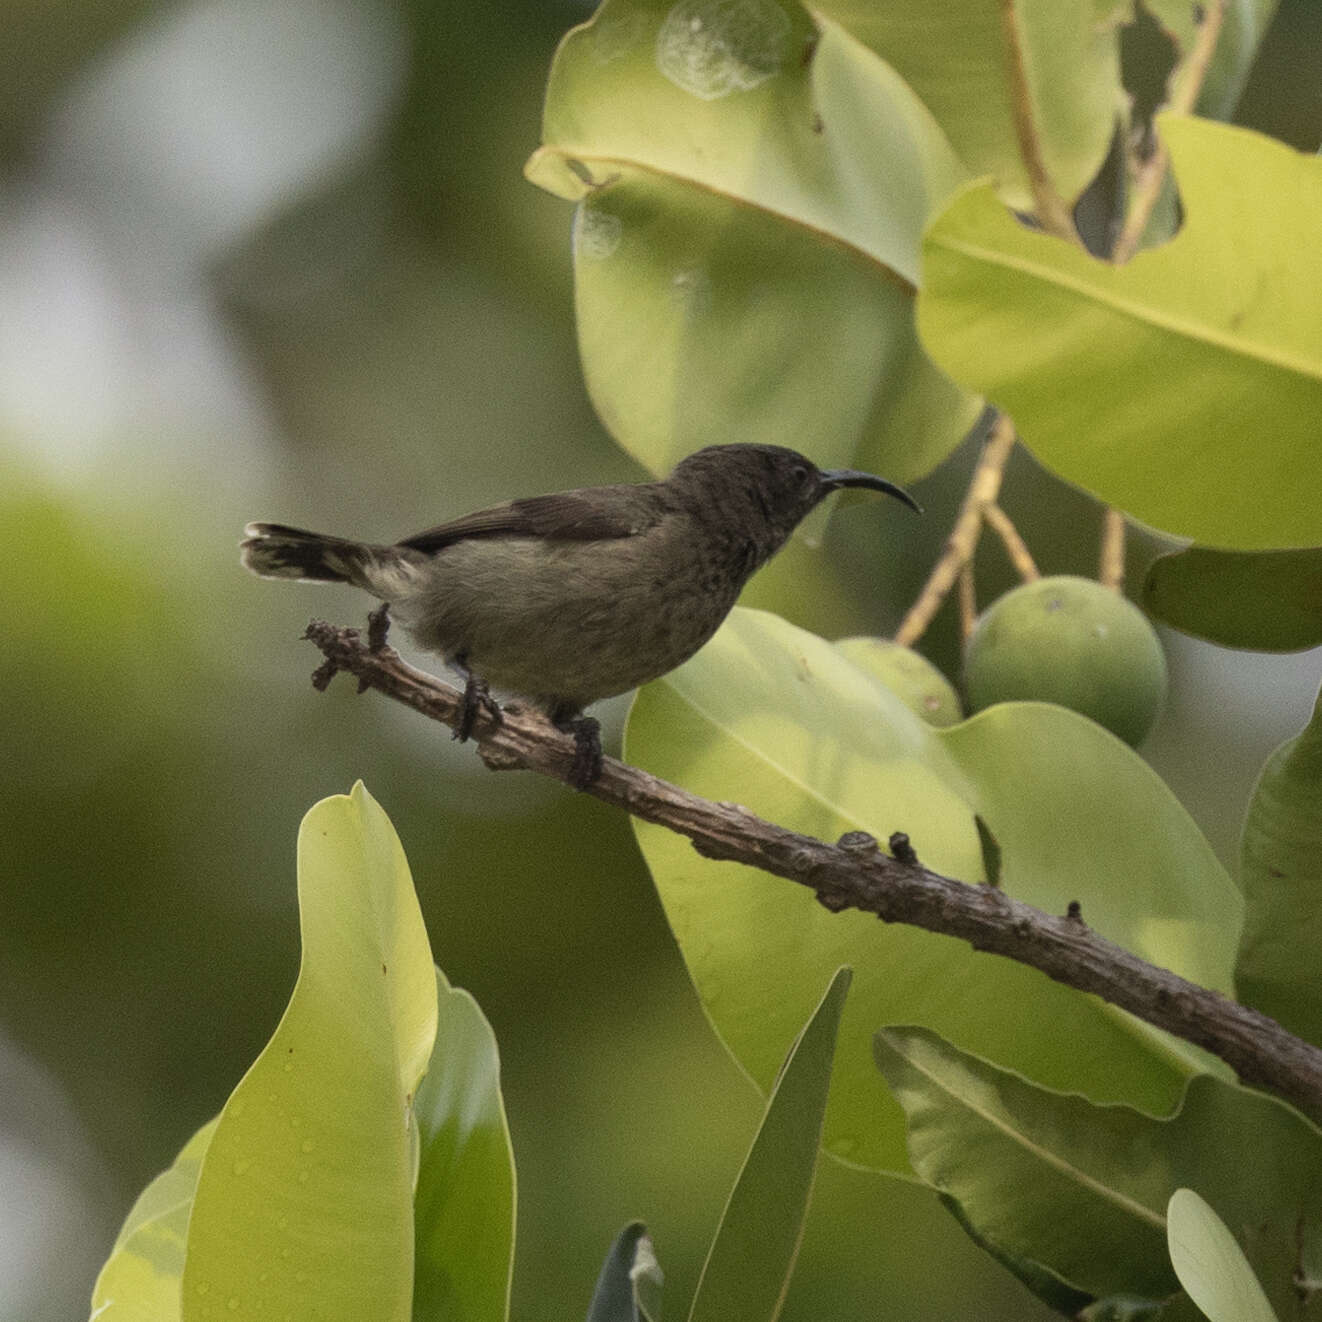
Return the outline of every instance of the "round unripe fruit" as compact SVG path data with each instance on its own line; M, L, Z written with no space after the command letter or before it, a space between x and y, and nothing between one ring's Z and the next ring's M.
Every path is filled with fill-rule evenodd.
M888 639L860 636L840 640L834 645L846 658L875 678L930 724L941 727L954 725L964 718L957 692L937 667L920 654L907 647Z
M970 707L974 712L1003 701L1034 700L1054 703L1086 715L1132 745L1140 744L1156 720L1167 686L1166 662L1160 641L1143 613L1123 596L1089 579L1058 575L1025 584L1005 594L983 613L965 648L965 678Z

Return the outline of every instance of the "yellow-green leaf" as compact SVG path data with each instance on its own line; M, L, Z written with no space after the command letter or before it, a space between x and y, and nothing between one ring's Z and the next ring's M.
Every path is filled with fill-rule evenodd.
M303 952L297 983L273 1037L227 1100L202 1163L188 1231L181 1314L183 1322L315 1317L325 1322L407 1322L411 1311L413 1267L413 1187L419 1146L411 1104L433 1045L437 1019L436 980L428 942L403 850L385 813L360 784L348 795L325 799L306 815L298 838L299 898Z
M1023 440L1047 466L1142 521L1209 546L1254 549L1322 544L1322 503L1316 496L1322 390L1322 254L1315 240L1322 209L1322 162L1254 133L1201 120L1161 117L1186 213L1184 226L1170 243L1117 268L1018 223L985 184L961 192L927 232L918 319L922 340L935 361L967 388L981 391L1013 416Z
M1233 1235L1211 1207L1193 1189L1181 1188L1172 1193L1167 1210L1167 1228L1171 1261L1182 1285L1210 1322L1278 1322L1259 1282Z
M492 1027L469 992L451 987L437 969L438 1021L435 1046L414 1104L420 1139L420 1163L415 1201L416 1247L412 1322L502 1322L507 1317L514 1245L515 1173L509 1133L500 1088L498 1051Z
M1032 120L1041 156L1057 192L1071 202L1085 189L1104 159L1123 104L1117 32L1127 6L1109 0L904 0L817 0L817 6L896 68L927 106L970 171L994 175L1004 201L1021 210L1033 210L1033 200L1012 111L1017 92L1010 43L1017 44L1027 80L1027 113Z
M118 1235L109 1258L99 1274L92 1296L90 1318L98 1322L178 1322L180 1315L180 1286L184 1265L188 1222L201 1163L217 1123L214 1119L202 1127L180 1151L172 1166L149 1183L132 1207Z

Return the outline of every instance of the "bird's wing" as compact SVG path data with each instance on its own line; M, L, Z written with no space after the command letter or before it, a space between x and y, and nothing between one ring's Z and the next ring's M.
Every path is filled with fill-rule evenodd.
M624 538L640 533L655 523L661 512L648 509L637 497L637 487L625 485L571 491L521 499L463 516L400 541L399 545L432 554L458 541L478 537L541 538L554 541L585 541Z

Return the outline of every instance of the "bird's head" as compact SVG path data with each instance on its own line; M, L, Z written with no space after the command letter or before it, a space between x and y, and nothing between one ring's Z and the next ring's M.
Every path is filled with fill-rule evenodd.
M704 495L718 513L725 506L731 517L752 518L769 543L768 554L784 541L804 517L832 492L847 488L873 489L891 495L921 514L921 507L905 490L883 478L853 469L822 470L797 451L773 445L733 444L705 448L685 458L675 469L671 482L697 495Z

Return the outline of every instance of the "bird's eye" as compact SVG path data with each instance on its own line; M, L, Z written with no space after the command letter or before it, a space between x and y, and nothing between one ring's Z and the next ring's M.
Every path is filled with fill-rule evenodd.
M812 474L810 469L801 464L794 466L791 470L791 478L797 484L802 485L806 485Z

